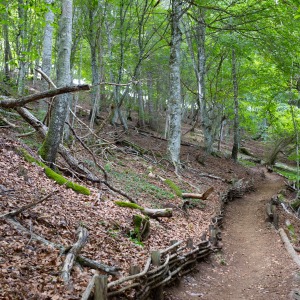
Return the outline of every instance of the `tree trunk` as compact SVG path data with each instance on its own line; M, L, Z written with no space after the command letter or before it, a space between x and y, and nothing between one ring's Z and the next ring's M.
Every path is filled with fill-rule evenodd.
M237 72L236 67L236 56L235 49L233 49L232 52L232 78L233 86L234 106L234 124L233 128L234 132L232 153L231 156L234 161L237 161L238 157L239 145L239 138L240 140L239 133L239 111L238 90Z
M27 21L27 13L24 7L24 1L22 0L18 0L18 9L19 25L19 29L18 42L17 49L19 61L19 69L17 85L18 94L19 96L24 94L25 88L26 65L25 56L25 45Z
M98 16L99 16L100 2L94 5L90 4L88 13L89 17L89 29L88 27L89 32L88 39L90 47L91 57L92 84L93 86L91 90L91 102L90 123L90 128L93 128L96 118L99 114L100 100L100 85L99 85L101 77L101 26L102 23Z
M180 54L181 36L181 32L179 27L180 21L182 14L182 2L179 0L172 0L171 23L171 35L170 64L170 97L169 101L170 121L169 131L168 146L168 152L171 160L174 165L176 173L180 163L180 153L181 131L181 93L180 70Z
M4 23L2 27L3 29L4 47L4 81L6 81L6 82L10 80L10 73L9 62L12 58L12 57L9 40L9 28L7 23ZM4 13L4 20L8 20L7 11L7 7Z
M150 129L155 130L157 129L156 123L157 125L157 118L155 122L154 115L154 110L153 87L153 83L152 74L153 73L149 72L147 78L148 99L147 102L148 113L149 117L148 118L148 122Z
M70 74L70 61L72 38L72 0L62 0L62 12L60 21L58 50L57 67L57 86L62 87L70 84L71 77ZM66 119L70 96L69 94L64 94L57 97L55 101L47 135L39 151L43 159L52 165L55 161L59 145L62 139L64 124Z
M43 44L42 65L42 70L50 79L51 75L52 57L52 52L53 28L52 24L54 20L54 14L50 8L48 8L48 10L45 16L46 26L45 24L44 35ZM54 1L55 0L45 0L46 4L51 5ZM45 80L43 85L46 90L48 85L49 84L47 84Z
M136 71L136 76L138 79L139 80L136 86L137 93L138 99L138 108L139 106L138 115L138 125L139 127L143 127L145 126L144 115L144 105L142 89L141 82L140 83L141 75L141 67L139 64Z

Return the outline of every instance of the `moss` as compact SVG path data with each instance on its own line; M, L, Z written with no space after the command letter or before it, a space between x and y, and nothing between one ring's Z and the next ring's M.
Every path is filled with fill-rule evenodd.
M114 203L119 206L122 207L126 207L134 209L144 210L144 208L134 203L121 201L115 201Z
M134 215L133 218L134 227L134 231L132 233L131 231L131 236L133 239L137 239L138 242L142 242L144 240L149 236L150 232L150 226L149 217L145 217L138 215Z
M26 161L30 163L35 163L40 166L44 168L48 167L42 162L36 159L29 154L25 149L21 148L17 149L20 151Z
M182 192L180 188L172 181L169 179L167 179L163 182L166 184L173 190L178 197L182 197Z
M41 146L38 150L38 153L40 156L41 157L45 160L46 158L46 149L45 142L43 142Z
M76 192L86 195L90 195L90 191L89 189L85 187L68 180L66 178L52 170L51 168L47 167L45 169L45 174L51 179L52 179L60 185L64 185L69 188L70 188Z
M31 163L35 163L43 168L45 172L46 176L55 181L59 184L61 185L65 185L66 187L70 188L76 192L86 195L90 195L90 191L88 188L67 180L66 178L54 171L50 168L48 167L42 162L36 159L29 154L25 149L21 148L19 148L19 150L23 156L26 161Z

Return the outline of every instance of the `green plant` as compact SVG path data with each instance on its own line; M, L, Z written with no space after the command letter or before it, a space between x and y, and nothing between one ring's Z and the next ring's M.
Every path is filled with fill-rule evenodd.
M129 236L129 240L132 242L137 246L144 247L144 243L140 241L139 240L136 236L136 235L135 231L130 231Z
M125 170L122 172L120 172L113 170L110 173L111 177L113 177L116 182L122 182L122 188L126 193L131 194L135 194L139 197L150 196L156 199L161 200L168 200L174 198L174 194L170 193L170 192L155 185L147 181L148 178L143 177L133 173L129 170Z
M240 164L246 167L254 167L257 165L253 162L248 160L240 159L238 160Z
M275 171L280 174L287 178L288 180L295 181L297 180L297 173L296 171L288 170L284 170L280 168L274 167L274 171Z
M178 197L182 197L182 192L180 188L171 180L169 179L167 179L163 182L167 185L173 190Z

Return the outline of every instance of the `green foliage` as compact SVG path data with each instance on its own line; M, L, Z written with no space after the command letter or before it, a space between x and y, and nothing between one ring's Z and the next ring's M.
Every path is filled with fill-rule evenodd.
M275 171L280 174L287 178L288 180L292 181L296 181L297 179L297 171L295 170L296 171L290 170L284 170L281 168L274 167L274 171Z
M173 190L178 197L182 197L182 192L180 188L171 180L169 179L167 179L163 182L167 185Z
M139 239L135 237L135 233L133 232L131 232L129 237L130 241L134 243L135 245L140 247L144 247L144 243L138 240Z
M125 207L129 208L134 209L144 210L144 208L134 203L121 201L115 201L114 203L119 206L121 207Z

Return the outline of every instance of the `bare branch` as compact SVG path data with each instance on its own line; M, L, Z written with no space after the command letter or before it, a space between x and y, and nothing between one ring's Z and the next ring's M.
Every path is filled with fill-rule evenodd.
M0 96L0 107L7 108L12 108L21 107L30 102L36 101L45 98L49 98L62 94L81 91L84 90L90 90L90 89L89 85L78 85L76 86L68 86L55 89L49 90L45 92L38 93L24 97L18 99L12 98L5 96Z
M0 218L13 217L32 207L36 206L37 204L41 203L46 200L50 198L52 196L58 192L58 190L55 190L55 191L51 193L39 200L23 206L13 211L6 214L0 215Z

